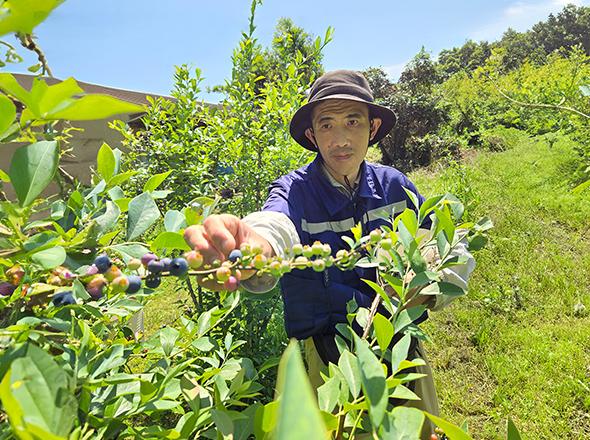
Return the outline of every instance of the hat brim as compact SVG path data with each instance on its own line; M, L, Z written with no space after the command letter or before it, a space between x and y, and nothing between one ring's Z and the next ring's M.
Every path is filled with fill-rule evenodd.
M317 152L318 150L311 140L305 134L306 129L311 128L311 117L314 107L320 103L329 99L339 99L360 102L367 105L369 109L369 114L371 118L380 118L382 122L377 132L368 145L375 144L388 135L395 125L397 118L394 112L388 108L377 104L366 102L365 100L349 95L332 95L322 99L318 99L312 102L306 104L299 108L291 120L290 127L290 133L295 141L305 148L311 151Z

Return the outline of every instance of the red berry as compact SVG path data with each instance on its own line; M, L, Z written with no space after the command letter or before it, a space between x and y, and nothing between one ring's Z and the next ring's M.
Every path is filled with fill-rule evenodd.
M239 280L233 276L230 276L224 283L224 288L229 291L236 291L239 286Z
M145 254L141 257L141 263L145 266L147 267L148 263L153 260L157 259L157 256L154 254L150 252Z

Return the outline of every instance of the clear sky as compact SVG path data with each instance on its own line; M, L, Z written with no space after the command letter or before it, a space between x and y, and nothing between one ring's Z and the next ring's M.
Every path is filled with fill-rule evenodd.
M173 87L174 65L191 64L202 71L205 86L221 85L231 72L231 55L241 36L241 32L247 30L251 0L105 0L99 1L67 0L35 31L39 44L45 53L54 76L62 80L72 76L77 80L119 88L168 95ZM269 46L279 17L288 17L313 36L323 36L330 25L334 30L334 38L324 50L324 65L327 70L343 68L360 70L370 67L383 67L395 81L406 63L424 47L436 57L441 50L461 46L468 39L493 42L500 39L508 27L523 32L539 21L545 21L550 13L558 14L568 2L589 7L589 0L327 0L265 0L257 7L255 36L263 46ZM37 61L33 56L26 56L24 65L6 66L5 71L26 73L26 68ZM212 102L218 101L218 95L203 93L202 99ZM25 48L19 48L19 53L24 56Z

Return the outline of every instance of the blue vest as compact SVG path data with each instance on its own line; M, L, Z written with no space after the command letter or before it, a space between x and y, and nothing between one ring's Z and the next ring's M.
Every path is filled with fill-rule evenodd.
M398 215L408 207L416 209L403 188L415 192L421 204L424 199L417 191L414 185L400 172L394 168L363 162L360 168L360 179L357 192L352 200L333 186L321 173L319 168L321 159L319 155L313 162L280 178L271 184L268 198L262 210L284 213L291 219L297 229L302 245L312 245L315 241L330 244L333 255L340 249L350 249L341 237L345 235L352 237L351 228L360 222L362 226L364 235L383 225L391 226L388 222L378 217L384 213L389 217ZM372 268L356 268L345 272L333 266L319 274L310 268L302 270L296 269L280 278L280 285L284 309L285 328L289 338L305 339L316 334L335 334L335 326L339 323L347 323L347 303L353 298L360 307L370 307L376 294L362 279L376 280L376 270Z

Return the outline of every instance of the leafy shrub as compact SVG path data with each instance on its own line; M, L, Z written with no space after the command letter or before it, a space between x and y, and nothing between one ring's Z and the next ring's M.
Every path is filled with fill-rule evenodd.
M309 85L307 79L314 70L308 68L310 60L321 59L321 52L332 36L329 28L324 41L320 37L312 44L307 43L306 58L287 44L277 44L275 48L283 66L279 72L273 71L273 76L261 81L260 71L266 66L261 48L254 36L254 15L257 2L253 2L249 33L245 33L232 57L232 76L219 90L225 94L224 100L215 107L199 102L201 75L197 68L194 78L186 65L177 68L175 76L175 89L172 94L176 102L155 101L143 119L145 129L135 133L119 124L117 128L123 133L132 152L132 161L127 165L132 169L141 168L139 178L146 180L150 174L171 171L167 189L171 191L172 206L183 205L196 196L203 195L224 197L223 205L225 210L243 215L260 208L266 197L268 186L273 180L307 162L311 156L293 141L288 134L288 124L292 115L300 106L304 99L304 91ZM286 31L296 32L299 28L287 26ZM297 37L284 34L285 41Z

